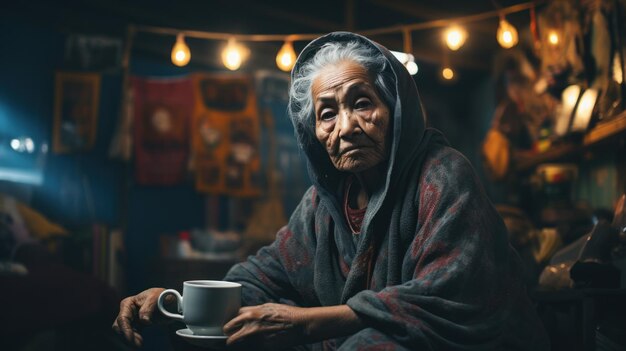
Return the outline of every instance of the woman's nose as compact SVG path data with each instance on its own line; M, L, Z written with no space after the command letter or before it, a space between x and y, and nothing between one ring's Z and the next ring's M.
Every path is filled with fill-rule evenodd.
M339 137L343 138L348 137L354 134L359 132L360 128L358 124L357 118L348 110L344 110L339 112L338 118L337 125L339 129Z

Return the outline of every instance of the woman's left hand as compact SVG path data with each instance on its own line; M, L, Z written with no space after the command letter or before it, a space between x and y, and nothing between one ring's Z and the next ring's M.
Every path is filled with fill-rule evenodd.
M231 345L246 342L254 342L257 347L262 346L266 348L284 348L303 343L307 337L308 318L307 317L306 308L296 307L288 305L272 303L267 303L259 306L243 307L239 310L239 314L224 326L224 333L228 336L227 345Z

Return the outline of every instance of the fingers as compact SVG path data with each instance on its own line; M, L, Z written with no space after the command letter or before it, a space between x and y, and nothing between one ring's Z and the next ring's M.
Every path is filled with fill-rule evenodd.
M225 344L230 345L243 343L245 341L253 341L266 345L271 345L276 336L285 331L283 327L278 325L264 325L261 323L255 321L253 322L244 324L240 329L228 337Z
M243 321L240 317L241 316L237 316L230 321L226 324L224 325L223 330L224 334L226 335L230 335L234 334L237 330L241 328Z
M135 339L135 333L132 327L132 322L135 316L136 311L136 307L134 301L135 297L131 297L123 300L120 304L120 311L116 320L113 327L115 331L122 334L127 341L134 343Z
M284 323L269 317L265 310L272 306L266 305L250 307L244 307L239 310L239 314L225 325L223 329L225 334L230 337L226 340L228 345L239 343L257 336L261 339L271 339L274 333L283 331L287 328Z
M135 332L134 335L134 345L137 347L141 347L143 344L143 338L139 333Z
M126 341L139 347L143 344L143 339L137 330L132 326L137 319L139 310L143 307L147 296L150 299L150 295L146 296L145 292L138 295L126 298L120 304L120 311L113 325L113 330L122 335ZM141 321L146 321L142 319Z
M226 344L229 345L240 343L244 341L247 338L253 335L258 332L259 328L257 323L248 323L242 325L238 330L231 335L230 334L227 340L226 339Z
M156 308L157 303L159 295L152 294L147 296L140 307L138 314L141 321L147 324L152 324L152 319L153 312ZM173 297L169 294L166 298L166 302L168 297Z
M117 323L117 319L116 319L113 324L112 327L113 331L117 333L117 334L121 334L121 331Z
M235 334L234 333L241 328L241 327L246 321L254 319L252 313L253 315L254 310L259 307L254 307L244 307L240 308L237 316L224 325L223 330L226 336L227 335Z
M224 325L223 330L225 335L229 336L226 342L227 345L231 345L243 342L246 337L254 333L258 328L255 316L255 310L258 309L258 305L253 307L241 307L238 315L226 324Z
M124 335L118 324L117 320L113 323L112 328L115 332L124 336L126 342L140 348L143 343L143 339L139 333L135 330L133 328L132 333L132 338L130 339L129 340L125 333Z
M159 294L165 289L159 288L151 288L135 296L129 297L121 301L119 313L111 328L117 333L123 336L127 342L139 347L143 344L143 339L137 330L133 325L138 321L143 324L151 324L153 312L155 309Z

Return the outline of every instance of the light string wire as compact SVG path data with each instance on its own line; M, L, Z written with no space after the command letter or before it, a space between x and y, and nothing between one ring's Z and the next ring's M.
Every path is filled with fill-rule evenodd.
M156 34L176 36L183 33L184 37L213 40L225 40L234 39L240 42L302 41L307 41L315 39L326 33L292 34L242 34L181 29L157 26L139 25L131 25L136 32L143 32ZM413 31L445 27L451 24L464 24L524 11L532 8L544 2L544 1L527 2L477 14L410 24L397 25L366 30L354 31L357 33L366 36L372 36L395 33L405 33Z

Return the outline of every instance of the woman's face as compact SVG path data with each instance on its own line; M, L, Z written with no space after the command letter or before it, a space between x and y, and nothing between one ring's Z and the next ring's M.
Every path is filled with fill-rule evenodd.
M340 171L361 172L369 169L379 164L386 159L388 146L387 140L390 111L378 94L370 76L365 68L353 61L344 61L323 68L312 82L311 90L314 104L316 124L316 137L324 146L334 166Z

